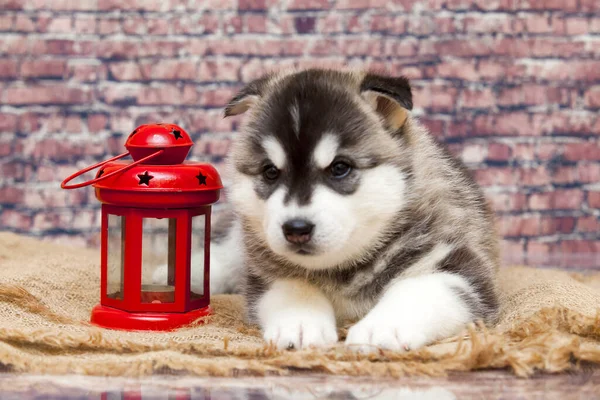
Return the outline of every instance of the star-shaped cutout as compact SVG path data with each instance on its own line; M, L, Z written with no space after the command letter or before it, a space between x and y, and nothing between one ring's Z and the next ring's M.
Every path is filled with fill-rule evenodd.
M182 134L181 136L181 131L179 130L174 129L170 132L172 132L175 138L176 139L183 138Z
M198 175L195 177L198 179L199 183L199 185L207 185L206 180L207 176L202 175L201 170Z
M149 181L155 177L151 175L149 175L148 171L145 171L144 174L139 174L137 175L139 179L139 185L145 184L147 186L149 185Z

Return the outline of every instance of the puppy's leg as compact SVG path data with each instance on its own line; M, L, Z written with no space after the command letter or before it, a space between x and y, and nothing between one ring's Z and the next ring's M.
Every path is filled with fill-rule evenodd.
M460 332L474 317L467 299L473 295L473 291L466 279L459 275L445 272L440 272L397 280L391 284L378 303L365 317L349 330L346 344L356 346L357 350L372 351L374 346L391 350L406 350L418 348L435 340L448 337Z
M264 338L267 342L273 342L279 349L305 348L312 346L325 346L337 342L336 322L333 308L329 300L315 287L307 283L297 280L280 280L273 283L256 304L256 316L263 330Z

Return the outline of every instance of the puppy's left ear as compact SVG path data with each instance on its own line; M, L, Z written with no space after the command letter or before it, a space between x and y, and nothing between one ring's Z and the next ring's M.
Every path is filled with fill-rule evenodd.
M399 130L404 124L408 115L407 111L413 108L411 87L406 77L391 77L368 73L363 79L360 86L360 92L364 99L381 115L388 125L388 127L394 131Z
M266 87L271 79L271 75L269 74L255 80L249 83L237 94L230 100L224 111L224 116L227 117L241 114L245 112L255 104L262 96Z

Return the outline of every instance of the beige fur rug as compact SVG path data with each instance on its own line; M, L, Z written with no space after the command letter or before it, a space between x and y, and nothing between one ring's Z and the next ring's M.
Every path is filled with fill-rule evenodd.
M0 370L16 372L134 376L156 373L179 373L216 376L314 373L383 376L393 376L421 374L441 375L451 371L463 371L490 368L508 368L520 376L528 376L537 371L556 372L578 369L584 363L600 363L600 277L571 274L559 271L514 267L503 268L500 273L502 304L500 323L495 327L471 326L464 334L420 350L403 353L381 351L370 355L358 355L346 350L342 344L326 350L279 352L264 344L256 328L243 323L243 300L238 296L213 296L212 303L215 313L206 324L167 333L125 332L99 329L88 324L89 312L99 299L99 251L67 247L0 231Z

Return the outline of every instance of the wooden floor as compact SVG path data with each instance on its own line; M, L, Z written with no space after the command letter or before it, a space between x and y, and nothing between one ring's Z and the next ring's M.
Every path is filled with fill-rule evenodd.
M13 399L182 399L241 400L280 399L428 399L555 399L589 399L600 398L600 373L590 369L574 374L547 375L526 379L519 379L506 372L498 371L454 374L445 378L405 378L396 380L344 377L307 376L287 378L243 378L221 379L155 376L151 378L137 379L65 376L0 375L0 399Z

